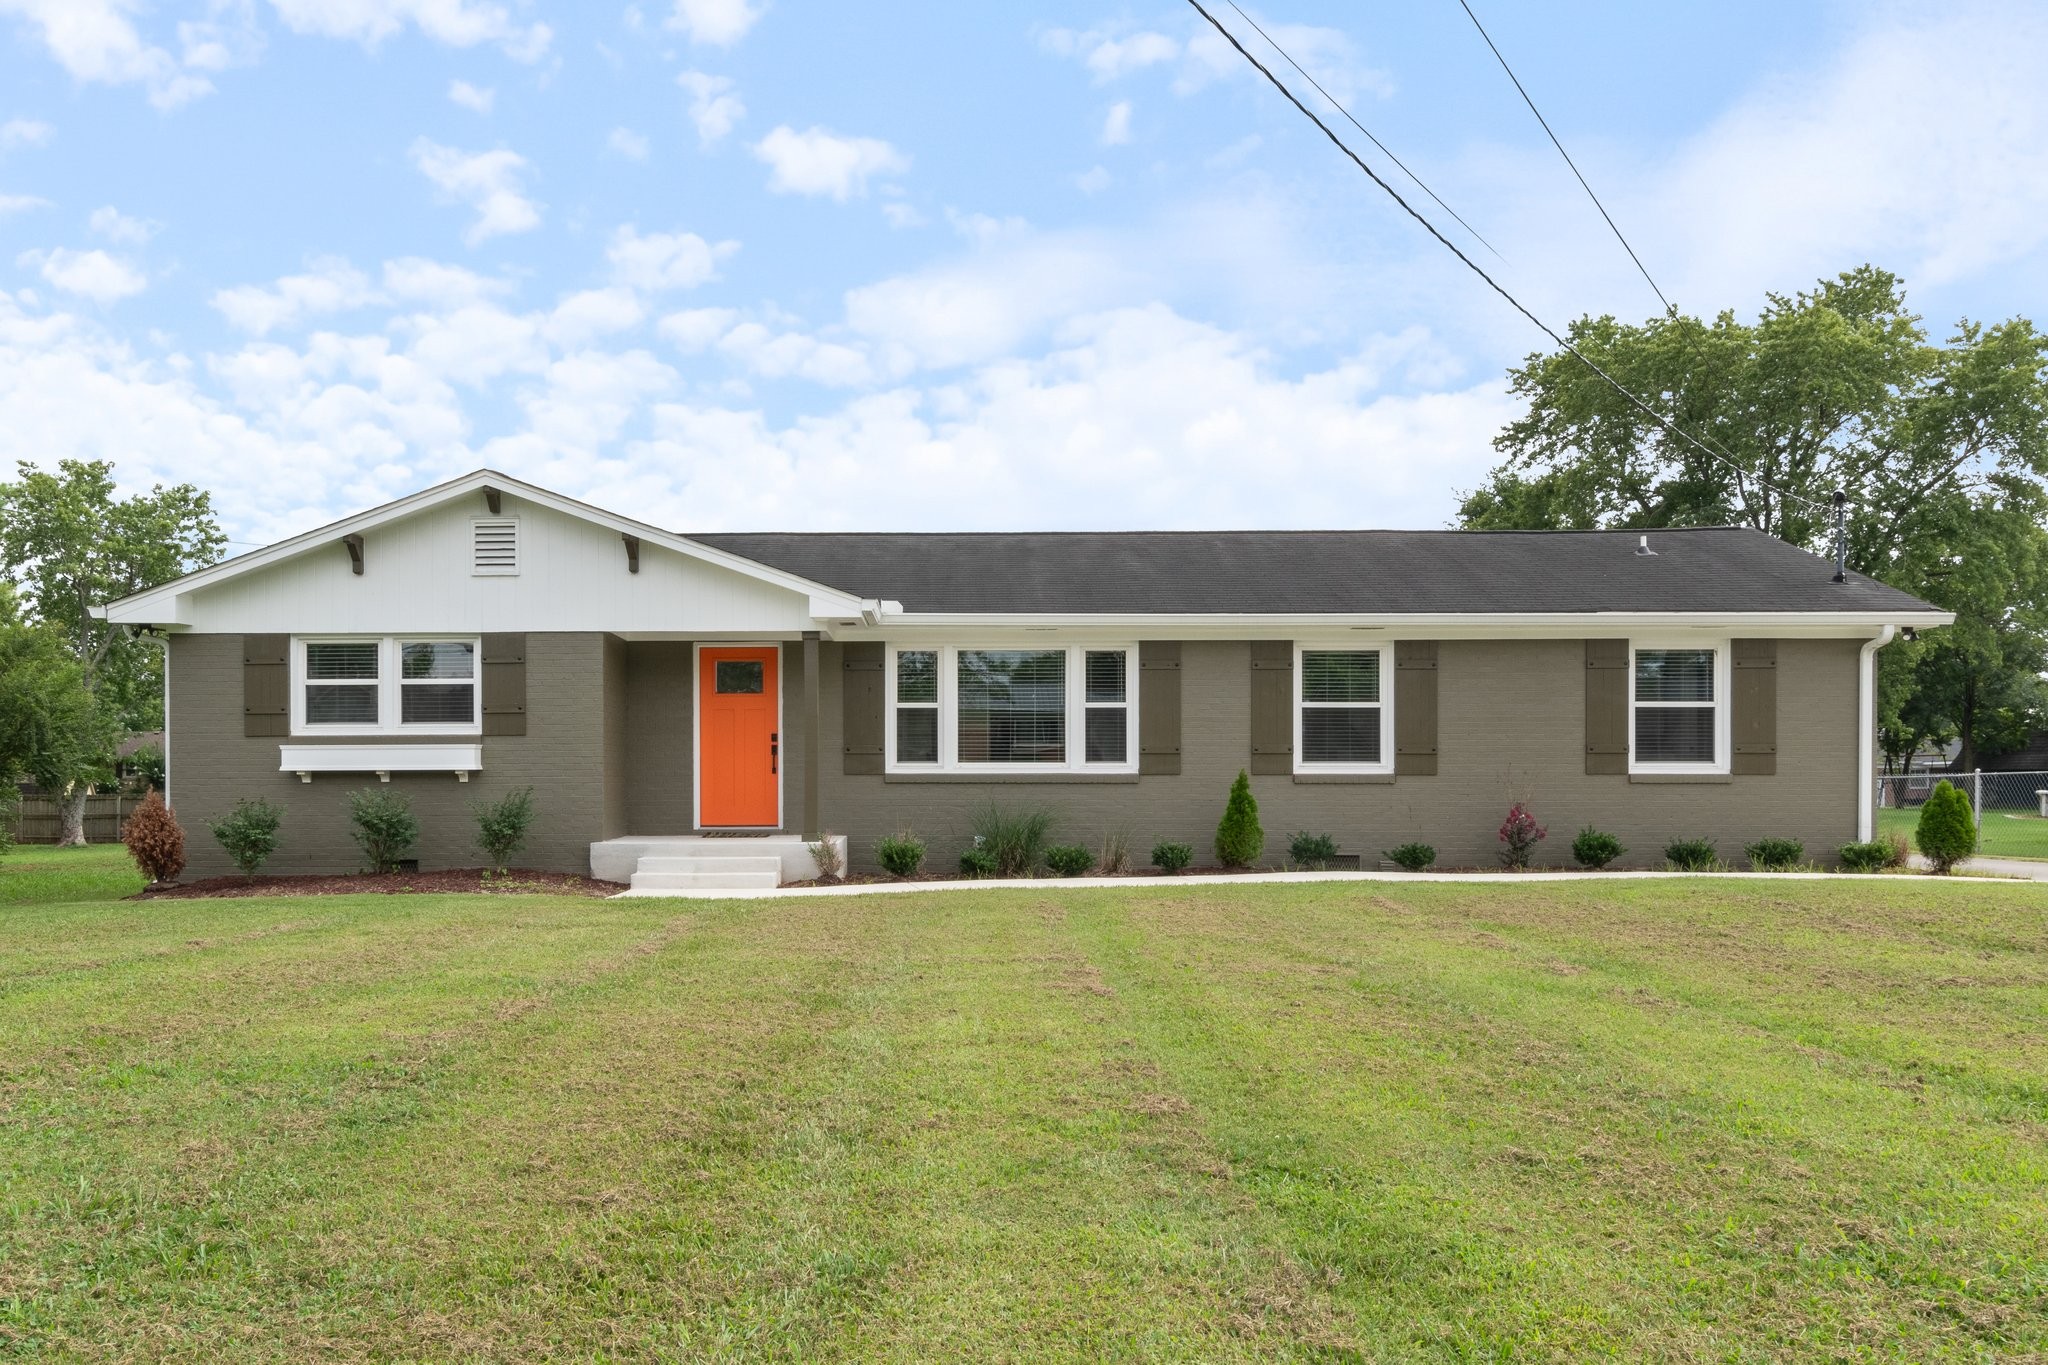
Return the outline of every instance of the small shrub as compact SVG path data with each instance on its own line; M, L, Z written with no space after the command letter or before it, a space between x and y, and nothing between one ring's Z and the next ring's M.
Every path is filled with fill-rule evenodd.
M987 851L994 859L996 876L1015 877L1027 875L1038 863L1048 842L1054 823L1053 811L1043 806L1016 810L991 802L975 814L973 821L977 846Z
M1335 839L1332 835L1300 832L1291 837L1289 848L1289 862L1295 866L1313 870L1322 870L1337 859L1339 853Z
M1680 839L1666 845L1665 856L1672 869L1686 871L1711 871L1719 866L1718 852L1714 841L1702 839Z
M844 872L844 866L835 837L827 830L817 840L807 843L806 847L813 859L817 880L828 883L839 881Z
M1150 856L1151 864L1170 874L1180 873L1192 862L1193 848L1184 842L1162 841L1154 846Z
M1383 852L1382 856L1408 872L1420 872L1426 870L1434 864L1437 855L1434 846L1419 842L1407 842Z
M1886 869L1906 867L1910 862L1911 846L1909 840L1903 833L1891 831L1880 836L1878 841L1886 845L1889 851L1886 865Z
M1571 845L1574 860L1583 867L1596 870L1605 867L1625 854L1627 850L1616 837L1588 825L1579 832Z
M284 811L265 800L238 800L226 816L208 823L209 830L245 877L252 877L276 850L280 842L279 833Z
M1511 870L1522 870L1528 866L1535 845L1547 836L1547 830L1539 825L1525 803L1517 801L1512 804L1509 812L1498 832L1498 838L1504 846L1499 853L1502 864Z
M1977 848L1978 832L1968 798L1945 779L1939 781L1922 808L1914 840L1936 875L1947 875L1955 865L1969 857Z
M1241 770L1232 785L1215 838L1215 850L1219 863L1225 868L1247 868L1256 863L1264 849L1264 836L1259 821L1257 804L1251 790L1247 772Z
M1896 860L1899 850L1890 839L1844 844L1837 852L1844 871L1862 873L1878 873L1903 864L1903 859Z
M926 844L913 832L905 831L879 839L875 845L876 859L886 872L901 879L915 876L920 870L926 855Z
M1105 833L1101 852L1097 861L1102 872L1106 875L1122 875L1128 872L1130 866L1129 837L1127 829L1117 828Z
M478 823L477 844L487 858L491 871L501 875L506 871L511 856L522 849L536 813L533 788L529 786L510 791L495 801L481 800L472 803L471 809Z
M960 871L965 877L977 879L995 876L999 867L994 853L976 844L964 850L960 856Z
M1744 853L1753 870L1768 872L1786 871L1797 867L1804 861L1805 851L1802 841L1790 839L1765 837L1745 846Z
M172 813L156 790L152 787L121 827L121 838L139 869L152 884L167 882L176 877L185 865L184 836Z
M1057 875L1064 877L1077 877L1089 871L1095 864L1095 855L1083 845L1058 845L1047 849L1044 856L1047 864Z
M408 797L401 792L371 788L350 792L348 802L353 836L373 872L394 872L417 844L420 828Z

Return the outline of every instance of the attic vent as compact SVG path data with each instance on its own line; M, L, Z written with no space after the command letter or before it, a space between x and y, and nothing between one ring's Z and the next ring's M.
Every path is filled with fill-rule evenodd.
M518 521L509 519L499 520L479 520L473 522L473 576L505 576L518 574Z

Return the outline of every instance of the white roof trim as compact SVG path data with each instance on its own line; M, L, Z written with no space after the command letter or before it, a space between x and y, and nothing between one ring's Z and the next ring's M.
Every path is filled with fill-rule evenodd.
M180 619L176 600L183 595L264 568L337 541L342 536L367 531L491 487L558 512L581 519L805 596L813 617L857 618L878 609L877 603L549 491L488 469L480 470L255 551L195 571L180 578L109 603L93 612L115 622L176 624Z
M901 629L1098 629L1147 632L1202 631L1242 637L1245 632L1348 629L1397 632L1419 639L1435 631L1467 636L1545 631L1584 634L1610 634L1662 629L1714 629L1727 632L1859 634L1887 626L1939 627L1953 623L1954 614L1943 611L1782 612L1618 612L1552 613L1521 612L1400 614L1312 613L1238 614L1209 613L1055 614L967 614L892 612L883 615L880 626Z

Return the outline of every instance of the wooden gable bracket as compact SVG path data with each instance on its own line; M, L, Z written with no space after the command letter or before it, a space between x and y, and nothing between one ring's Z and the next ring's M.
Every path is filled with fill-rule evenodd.
M622 533L622 538L625 548L629 573L636 574L640 571L640 554L641 542L639 537Z
M483 490L489 514L493 516L501 516L502 506L502 492L495 488L486 486Z
M343 543L347 549L351 560L352 572L355 576L362 576L364 572L364 537L358 533L353 533L343 537Z

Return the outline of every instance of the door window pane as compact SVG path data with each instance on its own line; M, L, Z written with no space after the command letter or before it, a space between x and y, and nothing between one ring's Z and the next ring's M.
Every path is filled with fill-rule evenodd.
M765 664L759 660L720 660L715 662L715 691L719 694L760 694L764 692Z
M1061 763L1065 761L1065 651L991 650L962 650L958 656L958 754L962 763Z

